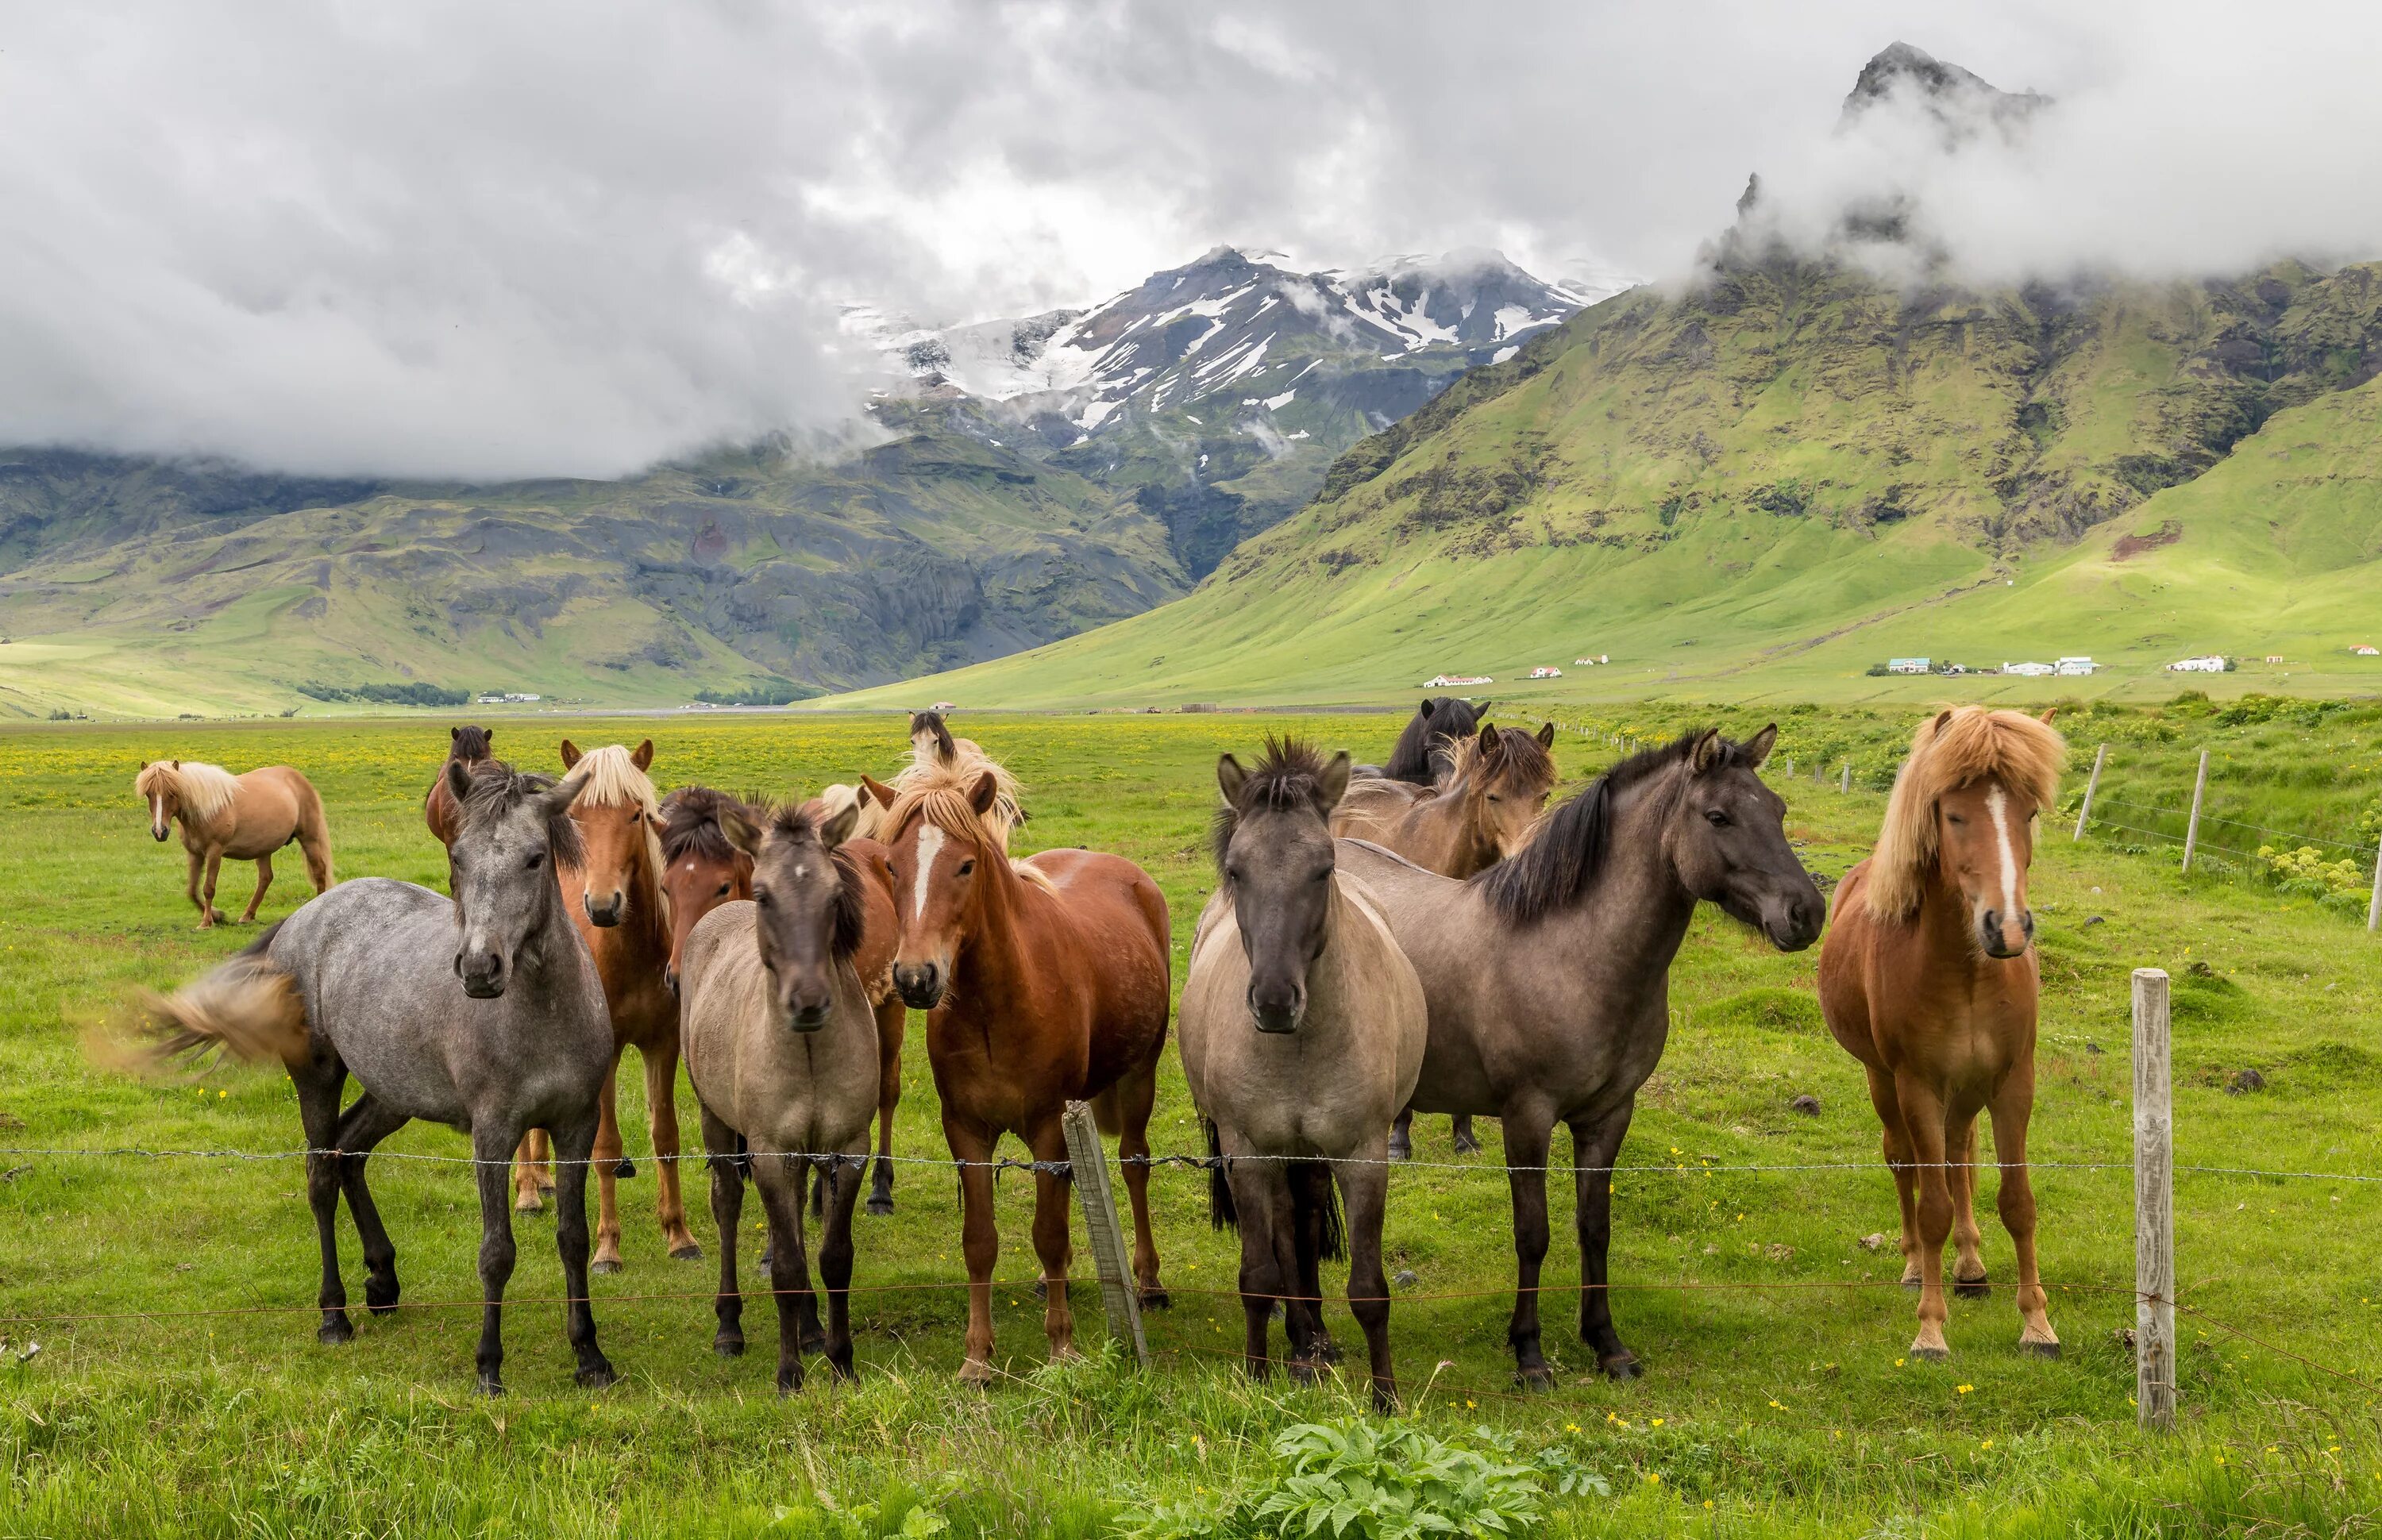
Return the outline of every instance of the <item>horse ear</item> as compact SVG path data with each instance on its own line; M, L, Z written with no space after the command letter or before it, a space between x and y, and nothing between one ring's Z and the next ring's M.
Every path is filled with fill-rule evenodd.
M1236 808L1248 775L1233 754L1227 752L1220 755L1217 765L1217 775L1220 790L1225 802ZM1428 712L1428 701L1424 709Z
M1352 762L1348 752L1342 751L1323 768L1318 782L1318 795L1323 810L1327 814L1342 801L1352 773Z
M566 771L575 767L583 757L581 752L572 741L566 738L560 740L559 748L561 762Z
M991 770L988 769L981 772L970 788L969 801L972 811L980 816L990 811L998 796L998 779Z
M1946 708L1934 720L1932 735L1938 737L1952 718L1955 711L1951 708Z
M2051 726L2057 715L2058 708L2055 705L2042 713L2039 719L2044 726Z
M549 814L566 813L590 782L590 776L585 774L567 775L544 795L549 806Z
M171 767L177 770L180 769L181 762L177 758L170 762Z
M648 769L654 758L654 744L652 739L648 738L642 741L631 756L632 764L638 771L643 772Z
M736 851L749 859L756 854L762 833L752 814L752 810L742 804L724 801L716 813L716 820L722 836Z
M460 740L461 728L459 727L454 727L450 728L450 740Z
M1418 715L1421 719L1428 721L1433 714L1435 703L1433 698L1426 697L1421 701L1418 710Z
M859 806L857 801L850 801L823 820L817 826L819 839L826 849L832 850L851 837L858 823Z
M897 795L893 788L879 782L864 773L861 778L864 788L881 807L890 807Z
M1551 721L1544 724L1537 736L1537 740L1542 749L1552 749L1555 739L1555 727Z
M1700 775L1710 769L1719 757L1721 739L1717 728L1706 728L1700 732L1693 741L1690 752L1691 768Z
M1493 703L1493 698L1485 697L1476 703L1472 703L1472 708L1477 715L1486 713Z
M460 762L450 759L445 763L446 783L451 796L459 802L466 799L471 788L471 774Z
M1766 761L1775 743L1778 731L1776 725L1773 723L1766 726L1742 747L1752 767L1758 770Z

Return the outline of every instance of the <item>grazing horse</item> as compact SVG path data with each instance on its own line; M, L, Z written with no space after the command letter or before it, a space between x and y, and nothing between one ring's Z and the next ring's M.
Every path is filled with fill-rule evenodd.
M613 744L584 752L566 739L559 744L562 762L587 788L571 810L585 853L559 871L573 920L589 947L604 988L616 1042L615 1072L605 1081L596 1147L600 1211L593 1268L602 1274L622 1269L616 1181L635 1169L624 1159L617 1109L617 1062L620 1051L634 1045L644 1064L650 1133L656 1158L658 1222L670 1257L698 1260L702 1252L685 1221L678 1167L681 1143L675 1102L679 1060L678 1001L664 977L673 940L668 899L663 888L658 800L646 772L654 754L650 739L633 750ZM525 1141L516 1179L516 1207L534 1211L550 1179L544 1162L543 1139Z
M424 807L425 824L442 846L450 847L460 823L459 809L449 787L443 764L425 793ZM468 771L481 762L492 758L493 728L464 725L451 727L448 762L462 764Z
M1756 773L1776 739L1772 727L1740 745L1706 729L1627 758L1550 813L1523 851L1463 883L1442 877L1365 841L1340 841L1338 864L1374 895L1421 981L1430 1008L1429 1044L1411 1105L1420 1111L1490 1113L1502 1118L1514 1207L1518 1283L1508 1336L1524 1386L1545 1387L1553 1378L1541 1344L1540 1275L1549 1240L1545 1179L1554 1123L1572 1131L1581 1270L1580 1334L1607 1375L1631 1378L1640 1367L1614 1328L1607 1285L1612 1170L1633 1114L1636 1094L1658 1063L1669 1029L1667 974L1699 901L1710 901L1789 952L1811 945L1824 921L1825 904L1784 835L1784 804Z
M741 831L758 823L758 815L743 801L703 786L675 789L662 801L664 887L670 900L672 940L668 973L675 989L685 942L696 923L719 904L752 897L753 857L737 842L751 845L754 837ZM893 1213L892 1124L902 1091L902 1057L908 1012L890 984L890 967L899 926L883 848L871 840L846 838L839 844L856 874L863 918L862 935L853 961L868 994L878 1033L879 1072L878 1154L866 1209L875 1216ZM847 798L832 808L813 802L805 811L823 825L847 811L857 820L858 805Z
M1538 735L1482 723L1475 735L1448 739L1438 781L1427 788L1401 779L1368 777L1354 781L1331 817L1334 836L1368 839L1443 876L1465 879L1519 850L1529 839L1557 776L1553 758L1553 725L1545 724ZM1389 1138L1390 1158L1411 1158L1411 1111L1401 1108ZM1454 1145L1458 1154L1480 1150L1468 1114L1454 1118ZM1434 721L1453 715L1439 711Z
M1472 735L1492 702L1487 697L1475 703L1455 696L1426 697L1397 739L1389 757L1381 766L1371 767L1373 775L1425 787L1435 784L1450 742Z
M1320 1317L1320 1257L1349 1253L1348 1302L1366 1337L1375 1407L1391 1411L1397 1400L1388 1335L1389 1298L1381 1254L1387 1181L1386 1123L1413 1093L1429 1030L1420 981L1360 884L1336 871L1329 813L1350 781L1345 752L1327 764L1305 743L1271 740L1253 771L1223 754L1217 770L1223 799L1211 838L1221 883L1201 918L1182 996L1178 1040L1186 1080L1221 1165L1210 1179L1214 1220L1240 1228L1246 1369L1254 1378L1268 1374L1270 1315L1283 1304L1294 1377L1309 1378L1335 1355ZM1345 1199L1344 1230L1332 1189Z
M316 895L333 886L334 878L326 820L319 796L300 771L286 765L265 766L236 776L215 764L173 759L142 764L134 788L150 808L152 837L162 844L178 820L188 856L188 896L202 914L198 929L211 928L226 918L213 904L220 862L226 858L254 861L258 882L239 923L252 923L273 878L272 854L293 842L301 846Z
M1021 802L1021 787L1009 771L989 757L975 740L952 736L939 712L929 710L912 715L909 762L890 784L896 792L927 778L971 782L978 774L990 773L996 779L996 797L982 819L1005 853L1014 828L1029 821ZM886 803L862 790L838 785L825 788L819 800L831 812L848 799L860 806L857 837L882 840L885 827Z
M805 809L789 807L766 815L765 832L731 813L724 828L752 864L752 898L718 904L693 927L681 955L685 1060L701 1106L720 1253L715 1351L734 1357L744 1348L735 1250L747 1161L767 1218L771 1282L780 1323L777 1388L789 1393L803 1383L802 1352L821 1345L838 1378L853 1375L848 1296L853 1263L852 1217L881 1082L877 1016L856 963L862 942L865 876L844 843L858 813L849 806L820 823ZM828 1324L822 1338L804 1257L803 1167L830 1156L820 1271L828 1294Z
M1947 1358L1942 1256L1947 1236L1957 1243L1956 1292L1982 1296L1988 1290L1972 1204L1978 1165L1976 1118L1982 1109L1992 1118L1999 1171L1998 1211L2015 1249L2021 1350L2050 1357L2059 1352L2036 1265L2036 1210L2027 1167L2026 1138L2033 1100L2039 968L2026 886L2037 813L2053 805L2066 749L2050 718L1964 705L1923 723L1893 788L1876 850L1838 886L1834 924L1821 956L1818 984L1823 1015L1836 1039L1863 1065L1899 1196L1904 1282L1921 1289L1914 1357Z
M560 1165L557 1237L566 1291L565 1325L582 1386L609 1385L615 1374L598 1347L587 1289L586 1160L596 1131L596 1099L614 1051L601 988L586 947L566 917L554 867L576 855L578 834L567 813L585 778L555 782L488 760L471 771L451 764L445 772L462 819L448 858L453 899L420 886L375 877L347 882L268 929L236 959L168 998L148 998L152 1019L172 1033L152 1050L160 1060L218 1045L243 1058L282 1061L293 1081L308 1146L307 1188L322 1253L319 1341L340 1344L354 1337L337 1257L337 1207L343 1192L364 1250L367 1307L377 1315L398 1306L397 1254L366 1185L367 1156L382 1140L417 1118L468 1132L477 1167L482 1230L478 1262L485 1307L475 1365L482 1392L501 1392L501 1305L516 1257L505 1175L507 1156L532 1125L551 1129ZM342 1089L352 1072L362 1094L342 1113Z
M992 1380L991 1277L997 1255L992 1160L1001 1133L1016 1133L1038 1163L1068 1159L1061 1116L1068 1099L1091 1099L1105 1131L1118 1132L1136 1231L1135 1268L1145 1305L1165 1303L1148 1205L1148 1130L1167 1022L1170 978L1169 922L1163 895L1147 873L1119 856L1057 849L1012 863L986 824L1000 797L1000 778L988 767L964 780L939 766L900 791L866 782L881 806L901 926L893 979L906 1004L927 1012L927 1045L948 1145L960 1169L970 1310L961 1381L980 1386ZM1074 1352L1066 1284L1069 1257L1069 1178L1038 1168L1033 1239L1045 1280L1044 1326L1053 1358Z

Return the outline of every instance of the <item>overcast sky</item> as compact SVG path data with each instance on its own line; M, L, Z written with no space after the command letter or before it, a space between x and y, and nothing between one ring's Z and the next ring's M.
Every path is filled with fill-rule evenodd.
M227 455L277 469L430 475L617 474L689 448L848 413L853 385L829 349L843 299L952 321L1084 302L1224 240L1332 266L1392 253L1491 245L1553 276L1577 262L1659 278L1684 274L1757 168L1790 221L1882 178L1918 193L1931 229L1983 276L2111 265L2164 275L2238 269L2276 252L2382 253L2382 6L2159 0L1948 5L1239 0L1132 5L847 4L180 0L153 5L6 3L0 17L0 441ZM1959 154L1834 134L1838 106L1863 60L1895 38L2060 104L2021 147Z

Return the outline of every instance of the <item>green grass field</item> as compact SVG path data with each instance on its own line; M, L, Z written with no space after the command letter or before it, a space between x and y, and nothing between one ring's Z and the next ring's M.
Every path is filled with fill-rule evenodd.
M1154 1192L1173 1311L1150 1318L1157 1366L1142 1375L1107 1359L1046 1369L1025 1234L1028 1185L1002 1183L998 1388L961 1391L956 1193L946 1171L903 1167L893 1218L858 1220L859 1383L775 1398L766 1345L733 1362L710 1353L712 1264L671 1263L657 1244L649 1162L623 1187L628 1270L595 1282L602 1341L625 1379L602 1394L571 1386L547 1217L522 1220L503 1401L472 1397L473 1301L477 1204L463 1167L378 1161L374 1173L411 1306L335 1350L313 1343L314 1249L296 1162L8 1155L55 1147L287 1151L301 1143L287 1080L242 1068L152 1084L92 1069L78 1038L128 987L177 984L245 942L249 932L193 933L178 847L153 844L129 782L155 754L302 766L330 806L340 874L444 882L417 801L445 746L444 719L0 731L0 1535L883 1534L1181 1534L1282 1482L1271 1440L1296 1424L1364 1419L1362 1385L1249 1386L1237 1371L1236 1244L1209 1228L1201 1173L1163 1168ZM2183 880L2167 846L2051 830L2034 867L2046 987L2034 1154L2059 1363L2021 1358L2009 1290L1954 1305L1949 1364L1906 1361L1915 1301L1894 1284L1893 1195L1856 1067L1826 1036L1810 990L1817 951L1784 958L1715 914L1700 916L1673 975L1676 1032L1624 1152L1615 1225L1616 1316L1649 1376L1607 1386L1556 1328L1557 1389L1515 1396L1503 1338L1511 1265L1504 1184L1492 1155L1457 1162L1443 1118L1421 1119L1418 1166L1393 1179L1388 1245L1415 1277L1392 1314L1407 1424L1458 1447L1511 1449L1604 1486L1547 1497L1540 1533L1561 1535L2264 1535L2371 1533L2381 1511L2382 1181L2184 1173L2176 1179L2183 1346L2178 1431L2138 1433L2133 1407L2128 971L2155 964L2174 973L2177 1156L2181 1165L2380 1176L2382 945L2336 908L2220 873ZM1028 783L1027 846L1093 844L1141 861L1169 893L1180 947L1211 881L1202 852L1214 754L1292 727L1370 758L1387 751L1394 716L972 717L964 725ZM2382 717L2290 704L2254 721L2190 702L2159 713L2100 707L2068 721L2080 761L2104 738L2155 806L2204 740L2229 757L2216 784L2240 819L2351 839L2382 782ZM500 725L499 750L549 766L557 730L584 744L657 736L656 779L784 792L890 768L902 741L895 718L827 716ZM1774 771L1808 863L1831 879L1865 853L1909 712L1786 709ZM1604 732L1659 735L1694 717L1759 727L1757 711L1570 704L1557 756L1573 783L1608 760ZM898 1147L943 1157L921 1036L915 1029ZM1152 1138L1162 1152L1197 1147L1193 1110L1170 1057ZM386 1149L459 1155L458 1136L417 1124ZM1988 1265L2008 1283L2009 1246L1981 1204ZM1081 1339L1101 1341L1096 1290L1077 1284ZM287 914L305 891L286 868L265 914ZM249 869L229 865L217 901L237 912ZM646 1154L642 1110L623 1086L631 1152ZM712 1244L700 1177L689 1188L697 1234ZM755 1301L746 1327L764 1345L770 1307ZM2254 1068L2265 1089L2229 1095L2228 1082ZM1578 1276L1559 1239L1549 1282Z

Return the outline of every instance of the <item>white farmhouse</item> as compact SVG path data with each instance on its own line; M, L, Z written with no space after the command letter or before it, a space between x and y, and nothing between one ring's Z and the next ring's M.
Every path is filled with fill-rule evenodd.
M2167 671L2181 672L2201 672L2220 673L2225 671L2225 659L2220 655L2204 655L2185 658L2167 665Z
M2054 665L2036 662L2005 662L1999 670L2002 674L2033 678L2052 676L2058 671Z
M1551 666L1540 666L1532 668L1528 677L1532 679L1544 679L1564 678L1563 671L1560 667Z
M2055 672L2060 676L2090 676L2099 667L2090 656L2062 656L2057 663Z
M1460 688L1494 683L1492 677L1481 676L1464 676L1443 673L1424 682L1423 688L1430 689Z

